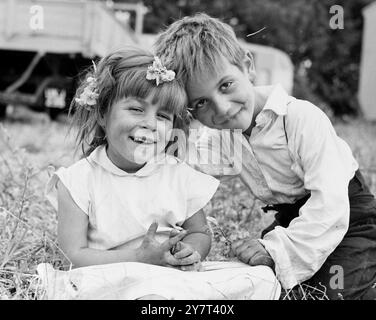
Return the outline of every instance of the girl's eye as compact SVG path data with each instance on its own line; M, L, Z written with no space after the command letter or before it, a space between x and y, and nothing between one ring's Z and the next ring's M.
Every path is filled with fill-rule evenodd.
M223 90L227 90L228 89L232 86L233 82L229 81L227 82L226 82L221 85L221 89Z
M206 99L202 99L198 101L195 105L195 109L200 109L204 108L207 104L208 100Z
M129 110L139 112L143 112L143 109L138 107L129 107Z
M169 120L170 121L171 120L171 116L167 114L159 113L161 114L158 114L159 117L165 120Z

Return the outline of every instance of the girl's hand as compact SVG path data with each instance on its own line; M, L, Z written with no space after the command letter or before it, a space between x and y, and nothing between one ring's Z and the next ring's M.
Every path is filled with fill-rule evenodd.
M155 238L156 232L158 227L158 223L154 221L150 226L140 246L137 250L137 261L146 263L151 264L163 266L175 266L180 265L178 260L174 258L170 251L181 239L185 237L187 232L183 230L168 239L162 243L159 243Z
M171 249L171 253L172 253L174 258L178 259L179 264L178 268L183 271L199 271L202 269L201 260L201 256L198 251L197 251L189 244L180 241Z
M232 244L232 248L233 252L238 258L241 261L252 266L261 265L265 265L271 267L274 271L274 262L271 256L259 241L255 239L242 239L237 241Z

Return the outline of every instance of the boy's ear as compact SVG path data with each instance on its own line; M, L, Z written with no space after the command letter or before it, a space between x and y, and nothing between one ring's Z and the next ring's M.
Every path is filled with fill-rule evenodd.
M244 58L244 61L245 69L252 84L254 82L256 78L256 73L253 56L252 55L248 50Z

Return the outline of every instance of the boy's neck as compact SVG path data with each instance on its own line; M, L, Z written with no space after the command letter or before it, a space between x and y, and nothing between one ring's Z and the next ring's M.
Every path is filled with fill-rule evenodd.
M258 87L254 87L254 94L255 98L254 111L251 124L248 128L243 134L247 135L246 136L250 137L253 128L255 127L256 123L256 118L258 115L263 109L269 96L269 92L265 90L258 90Z

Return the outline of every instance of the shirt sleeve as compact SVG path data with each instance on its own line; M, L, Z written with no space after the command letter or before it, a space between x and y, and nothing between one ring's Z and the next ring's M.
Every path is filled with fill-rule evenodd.
M45 195L53 207L58 211L57 184L59 179L67 189L70 195L74 201L83 212L88 215L89 209L88 211L90 200L87 181L88 173L83 162L87 160L82 160L77 163L67 168L63 167L54 172L47 183L45 190Z
M190 167L185 163L183 162L180 164L183 177L181 180L181 187L185 195L186 205L186 219L192 216L206 205L211 199L214 195L219 185L219 181L215 178L209 175L200 172Z
M289 148L296 162L300 165L303 172L305 189L311 192L309 200L300 208L299 216L292 221L288 228L277 227L269 233L260 241L271 255L276 263L276 274L284 288L288 289L312 277L320 268L328 257L340 243L348 229L350 211L349 207L348 188L349 180L353 177L357 164L347 144L337 136L329 119L320 109L309 103L300 101L300 103L293 103L289 106L286 124Z

